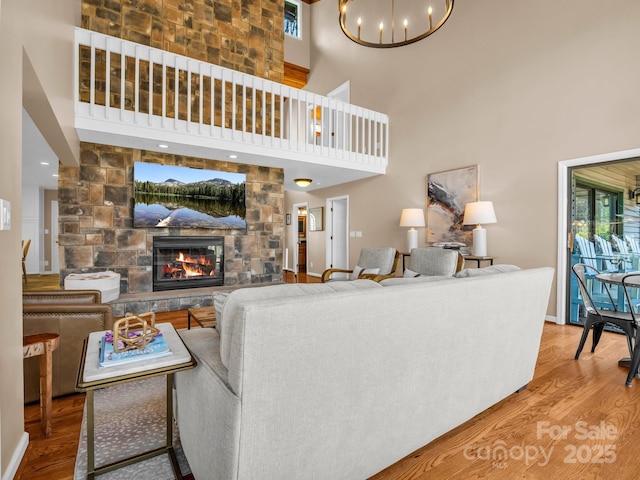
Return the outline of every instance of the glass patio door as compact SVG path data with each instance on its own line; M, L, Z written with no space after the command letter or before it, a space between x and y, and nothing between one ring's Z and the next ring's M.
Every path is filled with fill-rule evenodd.
M623 220L620 214L624 207L624 193L620 190L583 179L572 172L571 215L571 223L573 239L573 248L571 254L571 266L577 263L591 263L585 257L593 260L599 270L609 270L614 266L620 266L612 252L604 251L600 245L611 248L612 234L623 236ZM577 280L573 272L569 272L570 278L570 302L569 323L582 324L580 317L585 314L581 311L582 301L579 295ZM596 254L594 260L592 254L586 254L580 251L579 245L592 245ZM596 241L597 237L603 240L601 244Z

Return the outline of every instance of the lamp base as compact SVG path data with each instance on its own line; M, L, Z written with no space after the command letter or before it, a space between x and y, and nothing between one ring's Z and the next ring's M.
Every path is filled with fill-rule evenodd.
M487 255L487 249L486 230L479 224L473 231L473 236L472 255L480 257L483 257Z
M410 253L413 248L417 248L418 246L418 233L416 229L414 228L410 228L407 232L407 241L408 253Z

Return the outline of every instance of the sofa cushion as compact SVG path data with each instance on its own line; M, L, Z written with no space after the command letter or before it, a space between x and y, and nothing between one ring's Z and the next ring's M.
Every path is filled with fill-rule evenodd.
M220 313L216 310L217 323L216 327L220 335L220 353L222 362L228 369L234 332L234 325L239 307L243 303L274 298L281 298L332 293L342 291L376 288L382 287L375 281L364 279L345 282L338 282L303 284L284 284L259 287L238 289L218 298L218 307L220 307ZM214 303L217 297L214 296Z
M474 277L494 274L497 273L503 273L515 271L521 269L515 265L505 264L499 264L480 268L464 269L454 275L455 277L460 278Z

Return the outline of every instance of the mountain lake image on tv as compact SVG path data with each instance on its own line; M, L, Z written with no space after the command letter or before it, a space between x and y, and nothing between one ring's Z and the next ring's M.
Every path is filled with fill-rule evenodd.
M245 183L247 178L245 174L141 162L134 162L134 187L135 203L133 215L134 227L166 227L189 228L231 229L246 229Z

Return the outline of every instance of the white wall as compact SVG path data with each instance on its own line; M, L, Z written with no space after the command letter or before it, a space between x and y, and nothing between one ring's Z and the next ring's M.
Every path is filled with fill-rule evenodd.
M562 160L640 147L640 96L638 90L640 63L633 61L640 46L640 31L636 25L640 14L640 3L635 0L612 0L605 10L596 0L482 1L458 0L450 19L436 34L413 45L390 49L365 48L352 42L339 30L337 2L320 2L312 4L312 32L323 32L314 36L311 51L311 72L307 89L321 93L346 80L351 80L351 103L390 114L390 153L388 175L312 193L325 198L349 193L351 230L363 230L363 238L350 239L350 259L356 259L363 245L386 245L402 248L407 232L398 226L401 208L426 206L425 177L429 173L479 164L481 200L493 200L499 223L487 226L489 251L501 263L514 263L523 267L556 266L557 242L557 163ZM555 314L555 297L552 293L549 314ZM424 244L424 229L420 230L420 244Z

